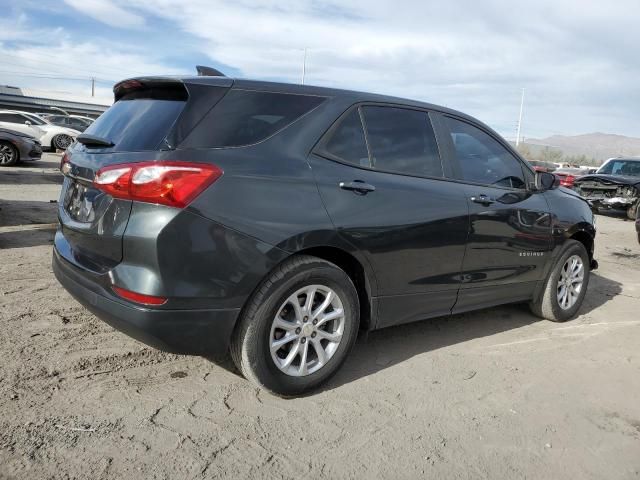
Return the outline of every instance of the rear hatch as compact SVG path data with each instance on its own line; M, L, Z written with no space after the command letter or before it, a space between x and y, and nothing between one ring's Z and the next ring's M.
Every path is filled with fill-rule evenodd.
M232 83L231 79L221 79L216 87L199 85L196 79L189 85L179 80L163 78L145 78L124 81L114 87L115 103L84 132L88 139L74 144L63 157L61 169L65 177L59 204L59 216L61 227L56 235L55 244L59 253L73 263L86 269L99 273L109 270L123 259L122 239L132 208L132 200L115 198L92 185L96 174L102 168L119 164L170 159L173 148L188 134L207 111L221 98Z

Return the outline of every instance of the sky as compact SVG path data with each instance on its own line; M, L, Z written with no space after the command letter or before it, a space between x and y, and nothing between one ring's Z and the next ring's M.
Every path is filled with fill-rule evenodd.
M522 92L525 88L522 134L526 138L601 132L640 137L640 63L637 52L640 41L640 2L636 0L597 1L587 0L485 1L375 0L331 1L309 0L20 0L0 0L0 83L22 87L32 95L90 100L90 78L96 78L96 101L107 104L112 101L111 87L119 80L138 75L194 75L196 64L215 66L229 76L301 83L305 47L306 51L305 83L381 93L421 100L460 110L484 121L507 138L515 138Z

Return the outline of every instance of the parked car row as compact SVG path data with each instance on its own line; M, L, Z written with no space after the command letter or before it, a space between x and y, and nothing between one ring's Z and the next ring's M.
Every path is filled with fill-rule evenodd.
M70 145L81 132L75 129L59 126L52 123L33 113L11 110L0 110L0 128L17 132L31 136L39 141L43 150L47 151L64 150Z

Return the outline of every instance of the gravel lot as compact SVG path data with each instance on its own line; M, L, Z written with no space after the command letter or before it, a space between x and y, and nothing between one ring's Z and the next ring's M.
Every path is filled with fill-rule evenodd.
M370 478L607 478L640 478L640 254L633 223L621 217L598 216L597 256L601 267L593 276L581 315L565 325L535 319L524 306L508 306L374 332L359 342L341 372L324 390L300 399L284 400L258 390L235 373L229 362L167 354L148 348L107 326L79 306L56 282L50 268L52 233L60 179L55 170L60 157L49 155L32 166L1 169L0 178L0 478Z

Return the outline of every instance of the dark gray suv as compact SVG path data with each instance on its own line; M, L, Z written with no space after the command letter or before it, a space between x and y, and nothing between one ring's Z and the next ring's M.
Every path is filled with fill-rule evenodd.
M136 78L115 85L115 104L82 134L64 157L60 167L65 177L59 205L60 226L55 236L53 267L57 278L75 298L107 323L148 344L169 351L195 354L230 353L243 375L280 395L294 395L321 384L340 367L359 332L511 302L529 302L535 314L559 322L575 316L585 295L591 269L595 267L593 215L587 203L571 191L559 188L554 175L534 171L496 132L465 114L430 104L358 92L215 77L190 78Z

